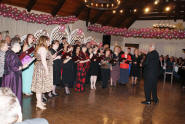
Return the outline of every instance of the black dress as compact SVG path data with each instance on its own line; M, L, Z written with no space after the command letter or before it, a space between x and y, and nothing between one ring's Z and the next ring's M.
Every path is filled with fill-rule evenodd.
M55 85L59 85L61 82L61 63L62 63L61 59L57 59L53 61L53 84ZM56 52L55 50L51 48L50 51L53 56Z
M135 77L139 77L140 75L140 64L141 60L139 56L137 58L134 54L132 57L132 61L131 72L131 76ZM136 62L136 63L135 64L135 62Z
M92 58L91 57L90 70L89 69L90 76L97 76L99 73L99 65L98 58L98 54L94 54Z
M73 67L74 69L74 64L72 59L70 60L66 63L64 64L63 62L63 68L62 77L62 81L64 85L64 86L71 87L72 82L73 84L74 78L74 71Z

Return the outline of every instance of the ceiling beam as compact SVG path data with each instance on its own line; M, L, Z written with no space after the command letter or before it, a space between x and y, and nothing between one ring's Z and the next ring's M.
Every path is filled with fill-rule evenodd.
M108 18L104 19L106 20L102 22L102 25L109 25L112 19L115 15L111 13L112 14L109 14Z
M147 0L143 2L137 5L139 6L135 9L137 9L137 13L134 14L131 9L130 11L129 9L129 13L127 13L131 16L129 18L122 22L122 24L120 24L120 27L125 26L123 27L129 28L139 17L143 14L143 10L144 6L152 2L150 1L152 0ZM133 7L132 9L134 9Z
M37 0L29 0L29 1L26 7L26 8L29 13L35 4Z
M136 21L137 17L133 17L133 19L132 17L126 25L126 28L128 28Z
M85 7L85 5L81 3L80 7L78 8L76 9L78 10L76 10L74 15L77 17L79 16L82 11Z
M91 10L92 9L88 8L87 13L86 21L86 25L88 28L88 24L90 20L90 16Z
M119 19L115 25L115 27L119 27L123 22L123 21L132 16L133 16L132 11L131 13L132 9L129 8L125 10L120 19Z
M171 17L165 16L160 16L156 17L141 17L136 20L170 20L168 19L172 20L176 17L174 16L169 16ZM184 17L185 16L181 16L179 17L175 19L183 19Z
M93 24L97 22L104 13L104 11L102 10L98 12L93 18L91 22Z
M175 1L177 2L174 4L176 4L174 13L175 13L174 21L176 21L176 20L180 15L180 8L179 1Z
M121 16L120 21L119 19L115 25L115 27L119 27L126 18L125 16Z
M124 15L125 12L126 11L129 9L129 3L131 2L135 3L136 1L137 0L133 0L131 1L122 1L121 5L115 10L118 11L114 14L113 15L108 24L109 26L111 22L111 21L116 18L116 19L119 18L118 21L118 22L122 23L121 22L125 19L123 18L122 17L120 21L120 16L119 11L122 9L124 12L122 15L121 13L121 18L123 14ZM118 25L118 23L114 24L117 25ZM113 24L112 26L114 26ZM124 17L125 17L126 16L124 16Z
M176 13L160 13L152 14L148 14L140 16L141 17L153 17L166 16L170 16L168 15L172 16L176 16L178 17L179 16L185 15L184 14L184 12L180 12L178 15L178 16L177 15Z
M66 0L58 0L57 6L55 7L51 13L53 16L57 16L56 15L62 7L64 5L65 1Z
M117 14L113 14L111 10L108 16L105 16L108 18L104 19L106 20L102 22L102 25L110 25L110 24L113 19L116 19L114 18L118 15ZM98 19L95 19L94 23L96 23L101 16L105 14L105 11L101 11L103 12L100 12L96 15L98 16L94 16ZM116 9L118 11L123 8L125 7L123 6L127 6L128 3L126 2L127 3L123 2L122 2L120 6Z

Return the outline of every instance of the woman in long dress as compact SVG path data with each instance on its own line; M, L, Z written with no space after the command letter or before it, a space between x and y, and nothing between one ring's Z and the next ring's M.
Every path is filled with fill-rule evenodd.
M6 52L5 59L5 70L2 83L2 87L6 87L10 88L17 97L19 101L20 104L22 104L22 69L26 68L28 66L27 64L23 65L20 60L17 54L15 53L18 53L21 49L21 47L19 43L20 42L18 38L13 38L11 41L11 49Z
M78 64L77 65L77 73L76 86L75 91L81 92L79 91L84 91L85 82L86 80L86 76L87 70L89 65L88 64L90 60L89 61L89 57L87 53L86 54L87 49L85 45L82 45L82 46L81 50L82 49L79 55L80 60Z
M41 98L43 93L51 92L53 89L53 59L51 54L48 49L49 43L49 38L46 36L41 36L38 41L38 43L35 50L35 56L37 60L35 63L34 71L33 76L32 85L31 90L36 93L36 95L37 103L36 108L45 109L47 108L43 105L46 105L42 102L42 98Z
M107 88L109 79L110 79L110 67L111 53L110 49L106 49L105 51L105 55L101 61L101 69L102 83L102 88Z
M119 46L115 46L114 51L112 58L112 60L111 65L112 63L111 68L111 74L110 83L111 81L110 85L112 86L116 86L116 84L120 77L120 72L119 59L120 47Z
M67 96L68 94L69 96L70 92L69 88L71 83L73 83L74 79L74 64L72 58L73 47L72 46L68 46L68 48L67 53L64 54L63 63L62 61L63 65L63 69L62 78L62 83L63 81L65 88L65 92Z
M32 95L31 89L32 79L33 77L34 63L31 63L28 68L24 69L22 73L22 88L23 94L27 95L29 95L27 96ZM23 47L23 51L21 51L27 53L30 51L28 50L34 49L33 43L34 41L34 36L32 34L28 34L24 44ZM33 54L32 52L30 56L33 56Z
M127 51L125 51L125 53L121 55L120 70L120 83L124 85L127 83L128 83L129 79L129 64L131 61L131 56L129 55Z
M73 82L74 86L76 84L77 70L77 64L79 61L80 47L81 46L77 45L74 47L73 54L73 58L72 56L73 62L73 68L74 76L73 74L74 80L73 78L74 82L73 80L74 84Z
M51 54L56 57L53 58L53 90L49 95L49 97L55 96L59 96L58 95L56 92L56 86L60 84L61 82L61 56L58 55L57 50L59 47L59 42L58 40L54 40L52 43L52 48L50 50Z
M141 59L140 58L138 49L135 49L134 51L134 55L131 57L133 57L132 60L131 72L132 80L132 84L135 85L136 85L138 77L140 76L140 63Z

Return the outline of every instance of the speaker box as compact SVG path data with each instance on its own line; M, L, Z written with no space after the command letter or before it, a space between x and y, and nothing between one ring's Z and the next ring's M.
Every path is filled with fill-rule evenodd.
M103 45L108 44L110 47L111 41L111 35L103 35Z

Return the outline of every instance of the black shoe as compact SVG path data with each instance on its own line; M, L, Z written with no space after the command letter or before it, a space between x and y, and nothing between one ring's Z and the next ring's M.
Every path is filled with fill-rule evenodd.
M46 103L47 102L47 98L43 97L42 100L42 102Z
M159 103L159 99L157 100L153 100L151 101L155 104L158 104Z
M149 101L143 101L140 103L145 104L151 104L151 102Z

